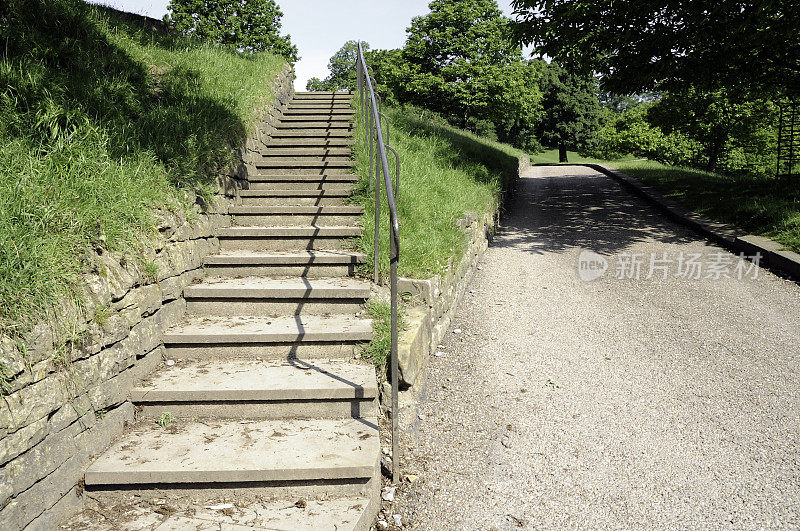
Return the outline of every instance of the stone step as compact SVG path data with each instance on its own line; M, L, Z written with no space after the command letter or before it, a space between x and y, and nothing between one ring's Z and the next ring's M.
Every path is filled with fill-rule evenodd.
M363 228L355 226L324 227L314 226L257 227L235 226L218 229L217 233L221 250L286 251L313 250L339 250L345 247L346 239L357 237L361 234Z
M361 311L370 293L370 283L350 278L314 278L298 277L276 278L253 277L235 278L215 278L211 277L198 284L187 286L184 290L187 314L198 316L260 316L354 314Z
M339 130L349 132L353 129L353 124L349 121L330 121L326 120L312 121L307 120L297 121L288 120L288 121L281 119L275 124L276 130L284 130L288 129L293 130L322 130L326 131L333 130Z
M295 173L277 172L270 174L264 171L248 176L250 190L267 190L271 189L294 190L344 190L351 191L356 183L360 180L360 176L344 172L340 173L310 174L307 169L302 173Z
M273 139L300 138L324 139L331 138L342 138L351 139L352 135L352 129L338 128L331 129L305 128L298 129L292 128L280 128L270 132L270 137Z
M179 418L229 418L252 419L377 417L377 386L374 366L344 361L321 360L310 362L295 360L291 362L281 361L232 359L234 360L186 360L161 369L140 386L132 389L131 398L141 415L156 419L165 411Z
M311 101L313 102L292 102L284 112L284 114L291 112L323 112L332 111L335 113L347 113L354 114L358 111L351 106L349 102L337 103L318 103Z
M282 420L257 420L244 422L237 420L208 420L201 422L176 419L164 429L148 418L135 424L124 437L105 452L85 471L85 489L92 491L142 489L163 497L190 490L197 496L217 496L223 491L278 496L302 495L311 498L362 496L371 494L377 477L380 452L378 430L375 419L346 419Z
M350 196L352 190L347 187L336 189L316 189L308 190L276 189L272 188L262 190L254 189L238 191L243 205L257 206L288 205L298 205L333 206L344 205L345 199Z
M315 167L291 167L287 164L282 165L285 167L262 167L254 170L255 174L247 176L250 181L252 176L259 177L266 177L285 176L289 177L304 176L309 176L322 177L327 175L348 176L352 176L353 167L337 164L331 159L327 166Z
M332 91L308 91L306 92L297 92L295 93L292 101L315 99L323 99L348 100L352 99L356 94L352 92Z
M174 359L232 359L236 358L257 359L303 359L308 360L324 358L352 359L357 350L372 337L371 321L353 316L304 316L260 317L189 317L182 323L165 331L164 342L167 356Z
M324 148L347 147L352 146L353 142L352 138L346 137L332 137L328 138L320 137L291 137L287 138L272 138L266 141L268 146L266 150L277 148L297 148L301 147L318 148Z
M337 156L350 157L352 154L350 147L313 147L298 146L294 147L269 147L261 151L262 157L326 157Z
M243 205L229 207L229 214L236 216L232 222L237 226L344 226L357 225L361 220L364 211L362 207L349 205L335 206L294 206L290 205L270 206L256 206Z
M208 275L224 277L263 276L269 277L286 276L322 277L353 276L357 267L365 262L366 256L360 253L341 251L306 251L290 253L286 252L257 252L243 251L233 252L229 251L206 257L203 264Z
M126 511L121 517L125 522L133 514L138 514L137 521L121 528L127 531L142 529L165 531L249 531L260 530L283 531L310 530L369 531L377 511L379 498L351 497L316 500L305 500L305 505L297 507L298 498L286 498L274 500L236 499L207 497L202 504L189 497L170 498L168 502L162 499L140 500L121 500L117 497L95 492L88 502L98 509L84 511L78 525L62 526L71 529L94 529L98 531L117 531L113 527L97 523L97 510L123 505ZM231 502L232 507L223 512L213 507ZM145 520L147 525L138 525Z
M254 162L254 166L258 169L295 169L326 170L337 168L342 169L349 169L355 166L355 161L347 157L266 157Z
M352 113L345 114L340 112L317 112L311 113L309 112L285 111L280 118L281 123L317 121L322 121L332 123L336 123L341 122L350 123L352 117Z

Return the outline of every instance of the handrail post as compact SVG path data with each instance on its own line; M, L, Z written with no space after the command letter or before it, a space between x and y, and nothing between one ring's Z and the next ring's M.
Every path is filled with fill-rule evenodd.
M398 322L397 271L399 256L397 245L394 238L390 238L390 267L391 333L391 348L390 352L391 362L392 414L392 483L399 484L399 438L398 423L399 419L398 384L399 363L398 358L398 332L397 328Z
M374 189L375 203L375 213L374 248L374 272L373 279L376 284L380 284L379 258L380 254L380 237L379 233L380 219L380 181L379 177L380 171L380 167L376 156L375 167L375 185ZM375 134L377 138L378 132L376 129Z

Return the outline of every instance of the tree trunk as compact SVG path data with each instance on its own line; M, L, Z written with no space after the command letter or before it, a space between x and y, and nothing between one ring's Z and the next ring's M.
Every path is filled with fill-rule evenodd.
M565 145L563 144L559 144L558 148L559 152L559 162L562 163L567 163L568 161L567 150Z

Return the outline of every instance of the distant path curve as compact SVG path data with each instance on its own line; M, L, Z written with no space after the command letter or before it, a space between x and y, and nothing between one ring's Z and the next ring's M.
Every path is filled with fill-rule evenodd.
M444 355L433 358L421 395L420 418L406 435L409 445L407 471L421 477L397 495L401 515L418 529L621 528L800 528L800 286L762 270L757 277L690 280L676 276L678 263L669 264L667 280L660 269L647 281L650 257L674 259L700 253L707 269L711 261L737 263L735 257L668 219L604 175L580 166L533 167L521 180L516 202L494 244L489 248L443 346ZM580 249L593 249L610 260L605 276L591 282L580 280L577 270ZM640 280L617 277L617 264L637 254L644 261Z

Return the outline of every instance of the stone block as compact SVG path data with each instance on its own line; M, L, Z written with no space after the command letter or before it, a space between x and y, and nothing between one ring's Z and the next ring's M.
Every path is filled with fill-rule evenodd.
M398 335L398 355L399 377L402 386L412 386L418 379L427 365L431 335L430 319L427 311L420 308L408 308L404 315L405 329Z

